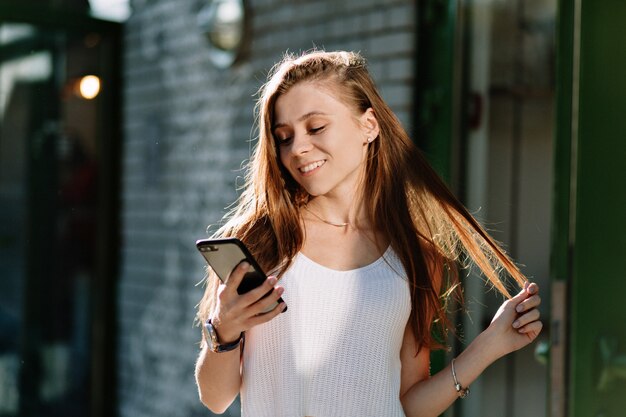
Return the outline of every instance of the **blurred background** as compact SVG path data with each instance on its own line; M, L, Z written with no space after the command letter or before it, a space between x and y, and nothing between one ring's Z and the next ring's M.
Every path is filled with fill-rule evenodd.
M455 404L445 415L466 417L623 416L626 403L626 310L623 306L626 278L620 263L626 256L626 77L626 2L615 0L75 0L1 0L0 5L0 416L210 416L198 399L193 374L201 333L194 325L195 307L202 295L203 261L193 245L234 201L256 133L253 128L255 95L270 68L287 51L298 52L315 48L362 51L381 92L415 140L461 200L521 264L522 270L542 287L544 330L537 343L494 364L473 386L470 397ZM487 325L502 300L469 270L465 280L466 310L456 315L462 338L452 341L453 351L433 353L433 373ZM238 401L225 414L239 416Z

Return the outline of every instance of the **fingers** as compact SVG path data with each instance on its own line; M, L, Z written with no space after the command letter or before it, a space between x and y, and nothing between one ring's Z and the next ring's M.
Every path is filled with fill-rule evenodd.
M532 282L527 282L525 286L525 288L528 294L537 294L539 291L539 287L536 283Z
M255 315L264 313L271 309L278 301L284 291L284 287L275 287L268 295L263 297L248 308L248 313L251 315Z
M528 324L538 321L540 317L540 313L538 309L532 309L527 313L522 315L513 322L512 326L517 329L521 329Z
M224 332L235 334L245 331L258 324L267 322L286 309L285 302L277 303L284 291L283 287L275 286L278 278L270 276L258 287L241 295L236 291L250 265L245 262L241 262L231 273L227 283L222 285L218 293L218 300L214 320Z
M246 261L242 261L232 270L227 279L225 283L226 291L231 293L235 293L241 282L245 274L250 268L250 264Z
M540 312L538 308L541 303L541 298L538 293L539 289L536 283L526 283L523 290L516 297L522 298L515 307L515 310L519 315L516 320L512 323L513 328L517 329L519 333L529 333L538 334L543 325L540 320Z
M514 306L516 313L521 314L530 310L535 309L541 304L541 298L538 293L538 288L537 284L528 282L524 284L524 289L518 294L510 300L510 305Z
M519 314L537 307L541 304L541 297L537 294L527 298L521 302L516 306L516 310Z
M508 309L514 307L517 312L521 312L526 310L529 308L525 308L521 310L521 311L517 309L519 305L524 303L527 299L532 298L532 296L538 293L539 289L536 283L531 283L526 281L522 290L516 295L507 301ZM534 298L532 302L539 301L540 303L540 298ZM525 304L528 306L529 304Z
M492 321L493 322L498 319L502 319L510 325L518 319L524 314L534 309L537 309L541 303L541 298L538 293L539 289L537 285L538 284L526 282L523 289L516 295L510 299L504 302ZM521 327L527 322L525 322L519 326Z
M247 305L252 305L258 301L272 290L277 282L277 278L273 276L270 276L258 287L246 293L241 296L242 301Z
M523 289L517 294L508 300L508 304L512 305L516 305L523 301L528 295L527 289L528 287L528 282L526 282Z
M533 339L537 337L541 331L543 327L543 323L542 322L537 320L530 323L523 327L518 330L519 333L529 335Z
M265 313L255 315L248 320L249 327L253 327L260 324L267 322L271 320L283 312L286 307L286 303L282 302L277 305L270 311Z

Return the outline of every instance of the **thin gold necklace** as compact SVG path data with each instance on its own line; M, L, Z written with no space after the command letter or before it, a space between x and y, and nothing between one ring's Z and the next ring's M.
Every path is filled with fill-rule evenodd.
M307 205L304 205L305 210L306 210L318 219L323 222L329 225L336 227L345 227L349 226L349 223L345 222L346 223L335 223L328 221L309 209Z

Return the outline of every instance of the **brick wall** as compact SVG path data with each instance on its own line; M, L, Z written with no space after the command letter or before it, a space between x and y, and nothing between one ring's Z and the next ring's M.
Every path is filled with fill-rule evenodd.
M199 330L193 326L194 310L203 290L197 284L203 276L203 261L194 248L194 240L206 236L205 227L220 220L224 208L234 200L236 179L242 175L241 162L249 156L253 121L254 94L264 80L266 72L285 50L298 51L317 46L328 50L341 49L359 50L365 55L382 93L410 130L414 40L414 3L409 1L335 0L316 1L253 0L249 2L252 34L247 56L240 64L228 70L218 70L212 66L205 40L196 25L196 13L205 2L197 0L134 0L133 13L126 25L124 71L124 138L123 161L121 276L118 290L119 344L118 381L119 415L131 417L207 416L211 414L198 401L193 375L194 362L198 351ZM236 403L226 415L240 415Z

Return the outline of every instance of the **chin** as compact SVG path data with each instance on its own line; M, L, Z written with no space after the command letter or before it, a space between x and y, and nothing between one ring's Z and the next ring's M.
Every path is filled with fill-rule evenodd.
M328 189L320 187L311 186L307 187L303 186L301 187L312 197L316 197L324 195L329 191Z
M324 194L324 193L321 192L317 192L313 190L307 189L305 187L305 190L310 197L317 197Z

